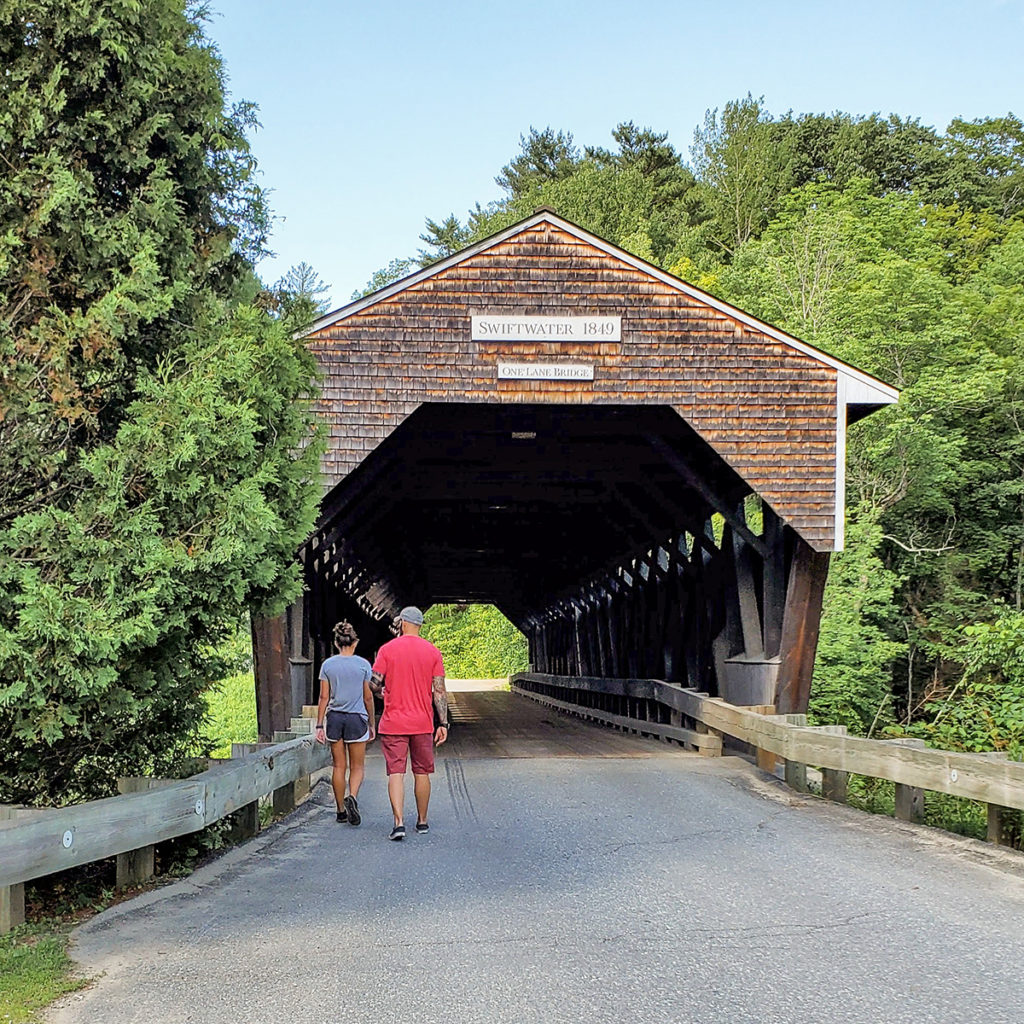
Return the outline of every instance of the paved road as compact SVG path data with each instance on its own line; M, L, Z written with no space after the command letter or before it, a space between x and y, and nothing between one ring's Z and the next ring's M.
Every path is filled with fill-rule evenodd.
M57 1024L353 1022L551 1022L705 1022L709 1024L857 1022L1014 1022L1024 1018L1024 858L1002 853L993 861L976 845L791 795L736 759L707 760L556 717L513 695L461 696L462 738L438 769L430 835L389 844L382 764L373 762L363 797L364 823L359 829L335 825L325 786L290 819L190 879L100 915L77 933L76 955L87 971L104 975L91 989L66 1001L50 1018ZM560 737L557 757L494 757L494 711L499 710L531 751L541 736Z

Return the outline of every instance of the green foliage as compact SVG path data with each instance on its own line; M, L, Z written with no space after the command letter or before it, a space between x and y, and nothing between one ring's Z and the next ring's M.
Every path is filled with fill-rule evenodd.
M521 151L502 171L495 179L496 183L513 198L521 197L543 182L563 179L571 175L579 162L579 154L571 133L556 132L549 127L540 132L531 126L527 136L520 136Z
M287 273L272 287L271 292L276 304L276 309L285 320L299 328L304 327L327 311L328 306L327 295L329 288L310 265L303 261L289 269Z
M471 230L463 226L452 213L441 224L427 218L425 231L419 238L428 246L427 250L419 250L418 263L421 268L428 266L464 248L471 239Z
M1024 122L1010 113L1003 117L983 118L968 122L958 118L949 125L949 150L957 157L965 172L964 176L973 188L965 189L974 205L986 208L1002 219L1009 219L1024 211Z
M5 521L79 485L77 454L92 438L113 436L139 368L149 367L182 341L211 294L228 295L248 270L247 257L261 253L268 220L244 132L254 121L250 106L225 111L220 58L180 2L67 4L46 0L0 0L0 271L0 516Z
M225 110L223 68L201 28L202 9L174 1L61 5L49 0L0 3L0 358L0 735L6 737L0 767L0 801L52 804L109 793L117 774L173 774L175 763L202 750L203 690L226 672L223 644L250 608L271 613L299 591L293 551L310 530L318 498L318 441L310 429L314 361L292 338L292 315L270 316L250 262L261 251L268 219L244 132L255 122L250 106ZM300 269L298 288L281 287L292 307L319 294L315 275Z
M17 1024L28 1024L39 1019L37 1012L61 995L78 990L88 984L87 980L71 977L72 963L66 952L68 941L67 935L31 926L26 926L0 938L0 1019Z
M222 819L199 831L175 838L157 845L155 853L156 874L163 876L187 876L217 853L230 845L230 834L232 825L229 819Z
M889 720L891 666L901 652L901 645L887 637L896 616L893 596L900 578L883 564L877 553L881 531L876 519L866 513L852 516L848 525L846 550L833 556L826 590L809 714L815 723L843 724L856 734L867 734Z
M381 289L408 275L416 269L417 263L411 259L394 259L384 268L375 272L364 289L353 292L351 299L356 300Z
M721 113L708 111L703 129L696 129L691 153L702 196L716 228L712 238L725 252L732 253L766 226L778 201L788 190L793 180L793 146L789 133L780 130L763 106L763 97L755 100L749 93L745 99L726 103Z
M987 839L988 816L987 804L941 793L929 792L925 796L925 824L961 835L980 840Z
M849 774L847 802L852 806L869 813L893 816L895 808L895 797L894 784L890 781L867 776Z
M1006 752L1013 760L1024 760L1024 613L1003 608L995 620L965 626L961 657L965 665L965 671L959 683L940 699L929 702L924 709L927 717L913 729L935 747L976 752L991 751Z
M204 693L207 710L207 716L203 731L210 745L210 756L215 757L230 757L232 742L251 743L257 740L255 681L251 670L224 678Z
M478 678L500 678L528 669L527 640L497 609L489 605L435 605L426 612L424 635L442 651L447 675L455 679Z
M318 445L310 442L307 390L312 373L309 356L281 324L245 306L228 318L207 325L202 337L185 346L181 357L137 378L139 397L130 405L115 439L82 456L85 487L67 508L48 507L19 517L0 536L0 616L8 628L0 636L0 729L11 738L3 799L59 801L76 793L102 792L112 778L150 765L157 775L193 746L204 707L202 691L224 671L213 642L228 635L249 606L272 612L298 593L300 585L292 557L315 515Z

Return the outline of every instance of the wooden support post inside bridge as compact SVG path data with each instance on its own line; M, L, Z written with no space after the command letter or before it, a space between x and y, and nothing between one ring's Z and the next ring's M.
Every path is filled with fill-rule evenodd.
M281 618L254 624L260 733L267 738L314 698L314 667L328 654L332 624L347 617L362 635L361 653L373 656L401 605L461 601L493 603L528 636L533 670L561 675L659 678L683 683L742 705L767 705L786 715L807 710L829 554L842 548L846 425L898 399L894 389L584 231L545 209L529 219L316 321L304 336L323 373L319 408L329 440L322 467L326 489L316 530L299 552L306 583L305 596Z

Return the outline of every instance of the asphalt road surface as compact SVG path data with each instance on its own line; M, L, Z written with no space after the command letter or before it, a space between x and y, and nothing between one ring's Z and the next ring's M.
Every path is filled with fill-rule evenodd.
M1024 1021L1024 857L794 795L737 758L703 759L666 746L555 716L518 696L458 694L457 725L435 775L430 834L392 844L382 760L370 757L359 828L336 824L329 791L323 783L294 815L190 878L110 910L79 929L72 953L96 984L65 1000L46 1018L58 1024L355 1022L588 1022L707 1022L711 1024L826 1022L1013 1022Z

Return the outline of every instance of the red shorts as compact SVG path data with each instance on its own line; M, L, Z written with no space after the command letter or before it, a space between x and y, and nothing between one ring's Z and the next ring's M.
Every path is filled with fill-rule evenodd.
M407 759L411 754L412 770L415 775L433 774L435 769L434 756L433 733L407 735L381 734L380 739L386 763L387 775L404 774L407 769Z

